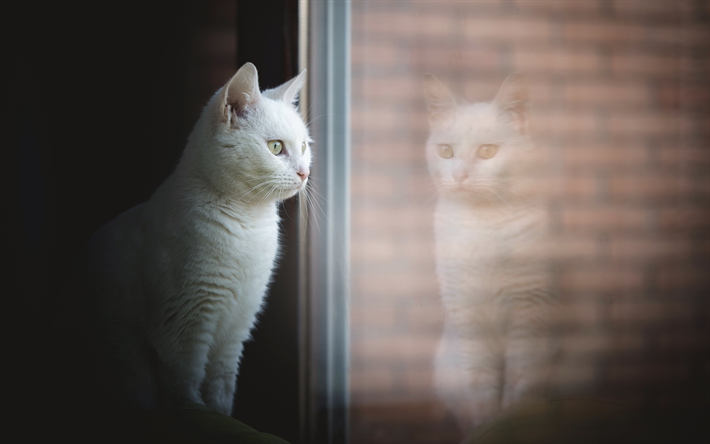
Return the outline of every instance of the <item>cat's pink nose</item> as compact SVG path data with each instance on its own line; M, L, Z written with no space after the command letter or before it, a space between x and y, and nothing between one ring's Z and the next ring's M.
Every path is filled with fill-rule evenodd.
M452 175L454 179L457 183L462 183L468 176L467 172L462 168L454 168L452 172Z
M302 181L305 181L308 177L310 173L309 169L306 167L307 168L301 167L297 172L298 176L300 177Z

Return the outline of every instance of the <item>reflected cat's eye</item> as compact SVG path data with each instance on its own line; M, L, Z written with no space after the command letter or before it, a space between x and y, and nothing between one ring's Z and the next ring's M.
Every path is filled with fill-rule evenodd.
M479 156L484 159L489 159L493 157L497 153L498 145L492 144L484 144L479 147Z
M438 153L440 157L447 159L452 158L454 154L453 150L451 146L446 144L441 144L437 146L437 153Z
M306 144L304 141L302 144L302 154L304 154L306 150Z
M283 145L282 141L278 140L270 140L272 141L268 141L268 147L271 152L275 155L277 155L281 153L283 149Z

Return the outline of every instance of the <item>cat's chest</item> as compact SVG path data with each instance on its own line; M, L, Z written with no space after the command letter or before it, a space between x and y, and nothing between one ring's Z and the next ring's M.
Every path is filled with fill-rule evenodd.
M246 278L251 276L263 279L268 278L278 250L278 217L275 211L261 214L257 217L237 219L223 214L213 212L204 217L198 230L203 243L206 248L203 248L205 256L213 257L224 269L231 269Z
M440 264L445 263L451 266L465 267L469 270L493 268L529 256L531 251L536 250L544 237L545 223L543 214L537 210L522 211L509 214L496 213L464 206L441 204L437 209L435 216L435 232L437 243L437 258Z
M260 303L269 280L278 249L278 216L275 206L261 211L247 211L237 208L216 208L204 205L196 205L183 213L174 214L171 221L153 225L146 252L151 257L146 261L147 269L156 264L158 273L147 270L149 274L160 277L156 290L166 296L175 293L197 294L206 289L224 295L225 302L236 300L257 307ZM184 290L194 288L200 291Z
M544 212L532 209L501 214L490 214L470 208L443 205L438 208L435 219L437 274L440 281L444 303L450 307L459 307L462 302L469 304L489 303L494 298L514 299L534 289L547 288L546 260L539 254L546 249L546 218Z

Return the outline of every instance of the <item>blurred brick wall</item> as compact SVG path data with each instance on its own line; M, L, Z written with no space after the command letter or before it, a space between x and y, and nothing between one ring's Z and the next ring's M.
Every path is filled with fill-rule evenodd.
M565 381L572 390L582 380L598 394L619 396L649 407L708 402L710 315L710 60L709 1L631 1L591 0L587 1L353 2L352 33L352 246L351 377L353 442L454 442L459 438L451 420L436 399L433 388L432 361L444 318L434 268L432 215L436 199L427 172L424 148L428 130L420 83L425 73L434 73L458 94L472 101L491 101L507 74L519 70L528 76L533 102L532 132L538 144L548 150L553 174L549 179L555 239L553 255L556 284L564 303L564 315L559 325L568 355L581 364Z

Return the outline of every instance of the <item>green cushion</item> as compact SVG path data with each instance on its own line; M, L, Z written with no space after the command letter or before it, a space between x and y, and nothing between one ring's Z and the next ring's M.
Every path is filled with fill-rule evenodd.
M144 436L143 438L149 442L196 443L268 444L289 444L285 440L270 434L260 432L233 418L213 411L200 404L187 404L176 409L147 412L143 414L141 432Z

